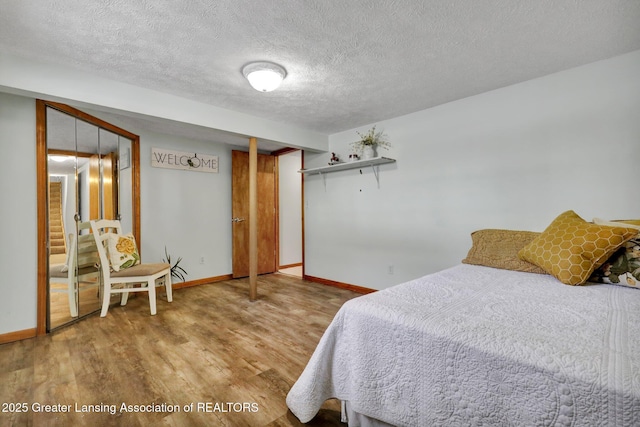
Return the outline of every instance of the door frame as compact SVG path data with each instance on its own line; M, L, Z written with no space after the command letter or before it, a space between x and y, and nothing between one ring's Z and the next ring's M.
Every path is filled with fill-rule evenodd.
M297 151L301 151L301 161L300 168L304 169L304 150L299 148L286 147L269 153L267 154L275 157L275 238L275 272L277 272L280 267L280 196L279 179L280 175L279 158L282 155ZM301 221L300 225L301 229L301 250L302 278L305 274L305 240L304 217L304 175L300 174L301 190L301 203L300 207L301 213Z
M300 151L301 155L301 161L300 168L304 170L304 164L305 150L298 148L287 147L270 153L276 157L276 238L276 260L277 264L275 268L279 269L280 265L280 229L279 225L280 211L280 198L279 179L280 175L279 162L279 156L293 152ZM300 207L301 213L301 252L302 276L304 279L305 273L305 238L304 215L304 174L300 174L301 190L301 203Z

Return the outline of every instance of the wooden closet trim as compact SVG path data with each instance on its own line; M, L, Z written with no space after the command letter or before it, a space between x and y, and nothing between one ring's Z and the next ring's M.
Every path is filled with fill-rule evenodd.
M131 140L132 196L132 231L140 249L141 245L140 207L140 159L139 136L81 111L68 105L56 102L36 99L36 151L37 209L37 312L36 335L45 335L47 331L47 288L48 266L47 237L47 219L48 197L47 192L48 172L46 134L46 108L49 107L71 115L79 119L117 134Z

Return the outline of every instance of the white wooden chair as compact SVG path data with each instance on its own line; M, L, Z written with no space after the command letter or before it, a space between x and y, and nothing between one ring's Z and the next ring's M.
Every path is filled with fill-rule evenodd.
M91 220L91 226L100 257L100 267L102 272L103 290L103 299L101 317L105 317L109 307L110 299L112 294L121 294L121 306L126 305L129 292L148 292L151 316L156 314L156 286L165 286L168 303L172 301L172 286L170 265L166 263L152 263L140 264L118 271L112 271L105 243L111 233L122 235L120 222L116 220ZM141 284L140 288L132 286L136 284Z
M100 270L98 267L100 260L95 240L91 234L80 234L77 239L74 233L68 235L67 256L67 261L63 264L58 264L50 265L49 270L49 278L50 284L65 284L66 288L60 288L50 287L50 292L64 292L68 294L69 308L71 317L78 317L78 300L77 296L81 285L98 287L100 284ZM89 222L78 223L78 234L83 230L89 230L91 226Z

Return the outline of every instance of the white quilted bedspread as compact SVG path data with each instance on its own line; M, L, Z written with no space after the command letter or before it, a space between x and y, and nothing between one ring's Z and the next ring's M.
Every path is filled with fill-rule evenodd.
M567 286L549 276L468 265L459 266L349 301L338 312L319 343L307 366L287 396L287 405L302 422L311 421L325 400L332 397L344 400L357 412L399 426L640 426L640 290L610 285Z

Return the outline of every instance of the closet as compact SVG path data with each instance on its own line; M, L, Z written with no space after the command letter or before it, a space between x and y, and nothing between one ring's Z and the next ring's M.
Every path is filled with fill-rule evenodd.
M37 118L38 183L39 189L38 217L39 250L38 311L38 333L48 332L94 313L100 309L100 296L99 275L92 273L91 248L85 243L93 240L80 237L90 232L86 227L88 221L103 218L120 220L124 229L132 231L139 241L139 137L91 115L64 104L37 100Z

